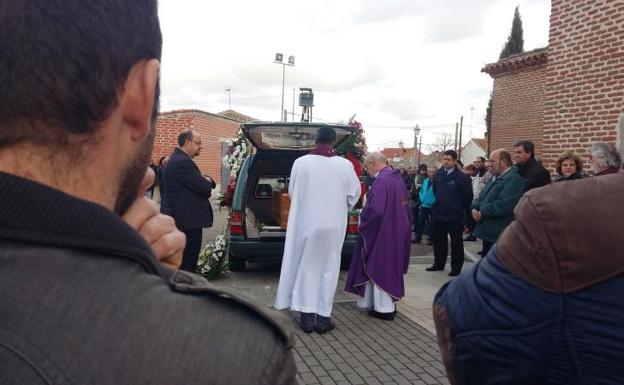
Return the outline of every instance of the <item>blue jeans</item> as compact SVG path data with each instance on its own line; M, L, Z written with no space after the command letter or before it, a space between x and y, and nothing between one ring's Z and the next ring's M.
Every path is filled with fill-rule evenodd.
M427 233L431 238L430 224L431 226L431 208L428 208L421 206L416 227L415 234L415 238L418 242L422 239L422 235L426 228Z

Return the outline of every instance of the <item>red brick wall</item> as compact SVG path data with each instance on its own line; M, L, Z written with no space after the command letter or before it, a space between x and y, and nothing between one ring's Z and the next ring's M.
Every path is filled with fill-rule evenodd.
M552 6L550 22L550 34L544 115L544 126L543 137L545 165L552 167L558 155L565 150L572 149L587 157L586 150L595 141L616 142L618 118L624 107L624 1L604 0L587 1L573 0L552 0Z
M221 142L235 136L240 126L240 122L217 115L195 110L181 110L161 113L157 122L155 143L152 158L155 163L163 156L168 156L177 145L177 140L178 135L183 129L192 128L202 135L202 149L200 155L194 159L203 173L209 175L219 184L221 180L221 169L222 165L221 150Z
M505 148L511 151L513 144L520 140L529 139L535 143L535 155L540 156L542 149L542 134L544 97L546 74L546 64L539 64L535 66L495 75L493 93L491 142L490 147L491 151L501 148Z

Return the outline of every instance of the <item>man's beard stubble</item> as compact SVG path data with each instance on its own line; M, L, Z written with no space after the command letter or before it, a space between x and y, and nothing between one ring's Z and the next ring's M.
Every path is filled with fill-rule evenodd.
M157 82L154 101L154 105L152 113L150 131L138 153L122 173L119 190L115 204L114 211L119 215L125 213L137 197L139 193L138 189L145 175L152 153L156 130L156 122L158 117L159 105L159 99L160 87L158 78Z

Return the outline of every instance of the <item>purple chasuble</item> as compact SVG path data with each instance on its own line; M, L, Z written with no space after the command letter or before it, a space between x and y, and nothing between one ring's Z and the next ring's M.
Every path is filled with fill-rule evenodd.
M318 155L327 157L331 157L336 155L331 145L325 144L319 144L309 153L312 155Z
M365 283L371 281L385 291L396 301L404 296L404 285L403 276L407 271L409 263L411 240L411 212L409 204L409 195L399 171L384 167L380 172L370 189L365 207L360 215L359 236L351 262L346 283L345 291L356 294L363 297L365 292Z

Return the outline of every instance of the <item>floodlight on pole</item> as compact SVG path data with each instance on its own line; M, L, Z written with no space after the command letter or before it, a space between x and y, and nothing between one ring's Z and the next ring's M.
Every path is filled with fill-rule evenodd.
M288 62L283 62L284 55L281 53L276 53L274 63L280 64L283 66L283 70L282 89L281 101L280 120L285 122L284 111L284 100L285 78L285 66L293 66L294 68L295 62L295 56L290 55L288 58Z

